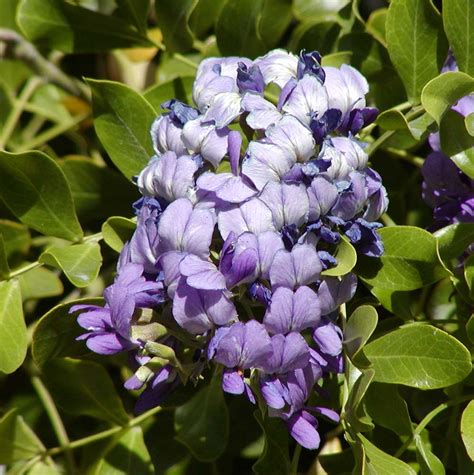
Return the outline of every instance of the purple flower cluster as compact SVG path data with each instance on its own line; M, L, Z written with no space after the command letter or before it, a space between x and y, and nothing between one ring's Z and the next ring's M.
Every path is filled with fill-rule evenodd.
M387 207L387 197L379 175L368 167L363 145L355 137L358 131L375 118L377 110L366 107L365 96L369 89L366 80L352 66L321 67L319 54L302 52L299 57L280 49L254 60L234 57L205 59L199 66L193 90L194 108L174 99L162 105L166 112L155 120L151 132L156 154L136 179L143 198L136 203L137 229L121 253L116 282L105 291L105 307L77 306L72 309L82 311L78 323L88 331L82 337L94 352L109 354L129 349L136 372L125 385L133 390L146 386L137 403L139 412L160 403L169 392L188 378L197 379L212 361L222 367L222 389L230 394L245 394L250 401L268 409L269 416L282 418L294 438L305 448L316 449L320 442L315 413L337 422L337 412L313 404L314 396L325 374L343 372L342 333L336 323L338 307L352 298L357 285L355 276L325 277L323 271L338 264L333 253L342 237L350 241L360 254L378 257L384 250L376 230L380 225L376 221ZM273 103L269 99L271 88L280 92Z
M438 226L442 226L462 222L474 222L474 181L461 171L451 159L442 152L439 133L432 133L429 138L429 143L433 151L427 157L422 167L423 183L423 199L433 210L433 216ZM474 111L474 93L461 98L451 109L465 118ZM458 70L454 57L450 54L441 72Z

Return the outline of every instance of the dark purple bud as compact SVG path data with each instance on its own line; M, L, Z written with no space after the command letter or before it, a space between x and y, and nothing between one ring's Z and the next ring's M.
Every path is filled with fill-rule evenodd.
M248 92L255 92L259 94L263 94L265 84L263 76L258 66L254 65L249 67L242 62L239 62L237 72L237 85L241 93Z
M170 118L176 126L183 127L188 121L196 119L199 115L199 111L191 107L176 99L173 99L161 104L161 108L170 110L169 116Z
M326 251L318 251L318 254L322 264L323 268L323 270L333 267L337 265L337 262L336 258Z
M254 282L248 286L248 292L253 300L259 302L266 307L270 304L272 295L270 290L263 284L259 282Z
M309 74L313 75L319 79L322 84L324 83L325 79L325 74L324 70L321 65L321 56L318 51L314 51L307 53L304 49L300 52L299 59L297 69L297 76L300 80L305 74Z
M363 219L359 218L354 221L349 221L342 227L346 236L347 236L358 252L369 257L380 257L384 251L384 247L379 235L375 230L383 225L376 222L368 222Z

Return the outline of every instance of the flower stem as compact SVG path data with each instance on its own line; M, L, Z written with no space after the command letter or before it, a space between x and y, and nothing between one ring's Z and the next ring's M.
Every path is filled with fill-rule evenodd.
M394 455L395 458L399 458L412 443L416 436L420 435L427 425L439 414L448 408L448 407L455 406L464 402L469 401L474 399L474 393L469 395L463 396L446 402L441 404L428 413L417 426L413 433L405 442Z
M60 445L60 446L64 448L66 462L68 469L68 473L72 474L76 473L76 467L73 455L70 449L66 448L70 445L70 441L60 415L48 390L39 377L33 375L31 382L41 401L44 407Z
M291 475L297 475L298 473L298 468L299 460L302 448L300 444L297 444L295 448L295 449L291 463Z
M198 69L198 65L191 60L187 58L179 53L174 53L173 56L174 58L191 67L197 70Z
M125 432L131 428L137 426L150 417L162 411L162 407L158 406L146 412L141 415L130 420L126 426L116 426L106 430L78 440L71 442L67 445L53 448L47 450L44 455L50 456L58 454L68 450L72 450L92 443L101 440L105 439L122 432Z

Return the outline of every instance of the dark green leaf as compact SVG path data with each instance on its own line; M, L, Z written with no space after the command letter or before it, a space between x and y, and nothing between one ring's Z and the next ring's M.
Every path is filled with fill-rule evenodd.
M445 31L455 56L459 69L464 72L472 76L474 75L474 30L472 26L474 23L474 5L471 0L443 0L443 19Z
M4 280L8 278L10 272L10 268L8 263L6 250L5 245L2 234L0 234L0 280Z
M404 462L384 452L378 448L363 436L360 433L358 436L361 440L364 447L368 471L363 473L373 473L379 475L416 475L416 472L408 465Z
M258 460L253 466L253 472L258 475L265 475L269 474L280 475L287 475L290 471L290 464L288 448L288 433L281 420L277 418L271 418L267 415L263 417L261 411L255 411L254 416L264 432L265 438L265 444L263 452Z
M420 465L421 471L421 475L445 475L445 470L443 464L433 453L427 444L423 440L421 436L417 435L415 438L416 451L417 459Z
M374 426L370 418L366 413L361 403L374 377L375 371L370 368L361 371L350 363L347 363L350 365L348 382L350 390L348 400L344 408L344 416L347 421L355 431L359 432L372 430Z
M91 473L91 475L118 475L122 474L139 475L150 475L154 473L151 461L150 455L144 441L141 427L133 427L128 430L120 438L105 455L105 456L98 464Z
M220 386L220 377L214 377L207 386L203 388L188 402L176 409L175 418L176 438L187 447L198 460L203 461L211 461L217 459L223 452L227 445L229 428L228 425L228 413L222 390Z
M385 247L384 255L379 259L363 257L359 259L356 269L363 280L372 286L389 290L412 290L423 287L437 281L444 275L438 259L435 237L426 231L419 228L408 226L395 226L383 228L379 232Z
M223 55L228 55L247 56L253 58L264 53L266 49L264 43L260 38L257 29L260 14L262 10L263 0L227 0L217 20L215 32L219 49Z
M56 402L64 411L78 415L86 415L115 424L123 425L128 421L128 417L118 396L112 381L105 368L98 364L87 361L73 360L68 358L51 360L43 368L43 372L47 386L56 397Z
M455 111L449 110L445 115L440 126L440 132L441 148L444 154L448 155L461 170L472 179L474 179L474 139L467 131L464 124L464 118Z
M334 21L323 21L325 22L313 23L302 23L294 29L290 43L290 49L297 53L303 48L308 49L312 48L316 43L318 46L318 50L321 54L326 55L332 51L336 42L341 29L340 25ZM328 65L328 57L325 55L324 65ZM344 62L350 62L350 59Z
M120 16L127 20L131 22L139 32L146 36L147 26L147 15L149 8L150 4L150 0L116 0L119 8L119 12Z
M53 247L48 249L40 256L39 261L62 270L74 286L78 287L85 287L91 284L97 278L102 262L102 258L99 243L91 241L83 244L61 247Z
M473 112L466 116L464 120L466 129L469 134L469 135L474 136L474 112Z
M38 438L30 428L24 421L23 417L16 414L16 410L12 410L4 415L0 422L0 464L10 464L17 461L24 460L28 460L44 450L44 446Z
M0 152L0 196L10 210L21 222L42 233L70 240L79 240L83 234L76 216L71 193L64 174L54 160L40 152L28 152L17 154L12 154L5 152Z
M439 125L443 116L458 100L474 91L474 79L462 72L446 72L427 83L422 92L421 97L421 102L426 111L435 119Z
M156 114L161 114L163 111L160 105L172 98L175 98L188 104L192 104L192 89L194 78L190 77L179 77L161 84L156 85L145 91L144 96L145 98L155 110Z
M373 295L378 299L382 306L394 314L404 319L413 319L415 315L413 313L412 306L413 294L409 291L396 291L372 287L370 290Z
M142 96L123 84L110 81L101 81L89 79L87 81L92 91L95 129L110 158L129 181L144 168L153 154L153 149L149 131L156 114L154 110Z
M351 62L352 52L348 51L343 51L334 53L323 56L322 61L322 66L331 66L339 68L342 64L346 64Z
M184 52L190 50L193 44L193 36L188 24L188 19L194 5L193 0L156 0L155 5L157 23L163 34L164 42L168 51L173 52Z
M396 386L388 384L378 383L372 383L366 393L364 401L365 407L368 413L375 423L392 431L401 436L410 436L413 432L407 405L405 401L401 398Z
M113 249L117 252L121 251L124 245L131 237L136 227L136 223L129 219L118 216L109 218L102 226L102 232L105 242Z
M19 283L13 280L5 282L0 282L0 341L2 342L0 346L0 372L11 373L15 371L23 362L26 356L28 342L26 325L24 321L20 289Z
M213 26L226 0L199 0L195 5L189 17L188 22L190 28L196 37L203 37Z
M60 279L55 273L45 268L39 267L24 273L18 276L18 280L20 285L22 300L25 301L31 299L35 299L56 296L62 294L64 289Z
M443 32L441 19L439 14L429 0L391 0L386 21L386 35L389 54L405 86L409 100L413 103L419 103L422 90L427 82L438 75L447 54L448 46Z
M449 386L463 380L471 372L471 360L469 352L457 339L434 327L422 324L412 324L388 333L368 344L364 348L364 352L376 371L375 381L393 384L401 384L422 389L435 389Z
M78 53L104 51L119 48L125 48L133 46L152 46L151 42L143 35L134 30L128 21L120 18L100 13L60 0L21 0L18 11L17 19L21 28L29 40L43 46L69 53Z
M0 234L3 240L5 247L5 252L8 259L14 259L19 255L23 255L27 253L30 247L31 241L31 237L28 228L22 224L7 220L0 220Z
M378 316L376 309L369 305L362 305L354 311L348 320L344 333L344 343L347 354L353 359L368 340L377 326Z
M69 310L73 304L84 304L99 305L103 302L101 298L88 299L82 299L59 305L50 310L40 318L34 330L32 342L32 355L34 360L38 367L42 367L46 362L54 358L61 357L81 357L91 353L83 341L76 341L77 337L86 331L77 324L77 315L70 314Z
M457 223L443 228L437 231L435 234L437 241L439 257L444 264L446 268L452 270L459 262L459 257L474 240L474 224L468 223Z
M266 48L270 49L277 45L283 35L290 24L292 19L292 4L291 0L264 0L260 18L257 25L258 33ZM317 48L321 51L321 48Z
M344 275L348 273L353 269L356 264L357 260L357 254L354 248L347 239L343 237L338 245L337 249L334 256L337 260L337 265L322 272L323 275L330 276L340 276Z
M461 436L469 457L474 461L474 401L471 401L467 406L463 412L461 420Z
M474 300L474 254L471 254L466 260L464 263L464 276L466 280L467 285L470 291L471 296Z
M386 21L388 10L387 8L381 8L372 12L369 17L367 21L366 28L369 33L381 43L386 47Z

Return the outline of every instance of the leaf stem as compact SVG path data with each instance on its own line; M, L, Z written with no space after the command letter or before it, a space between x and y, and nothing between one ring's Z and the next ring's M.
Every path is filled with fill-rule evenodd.
M174 53L173 56L174 58L191 67L197 70L198 69L198 65L191 60L179 53Z
M130 420L127 425L121 426L116 426L101 432L74 441L64 446L56 447L47 450L43 455L49 456L58 454L63 452L66 450L72 450L112 436L120 433L125 432L131 428L141 424L144 421L150 417L155 415L163 410L160 406L158 406Z
M0 136L0 150L4 149L16 127L18 121L24 109L24 107L36 89L43 81L37 77L32 77L25 84L18 98L15 102L11 111L7 118Z
M439 414L445 410L449 407L457 405L474 399L474 393L469 395L463 396L446 402L441 404L428 413L416 427L412 434L398 450L393 457L399 458L411 444L416 436L420 435L427 425Z
M51 395L46 387L39 377L33 376L31 380L32 385L37 393L44 407L60 445L60 446L64 448L66 462L68 469L68 473L72 474L76 473L76 466L73 454L69 448L70 441L67 432Z
M298 473L298 468L299 460L302 448L300 444L297 443L295 449L291 463L291 475L297 475Z
M396 158L398 158L408 162L417 167L420 168L422 167L424 163L424 159L421 158L413 155L404 150L395 149L395 148L388 147L388 148L384 149L390 154Z

